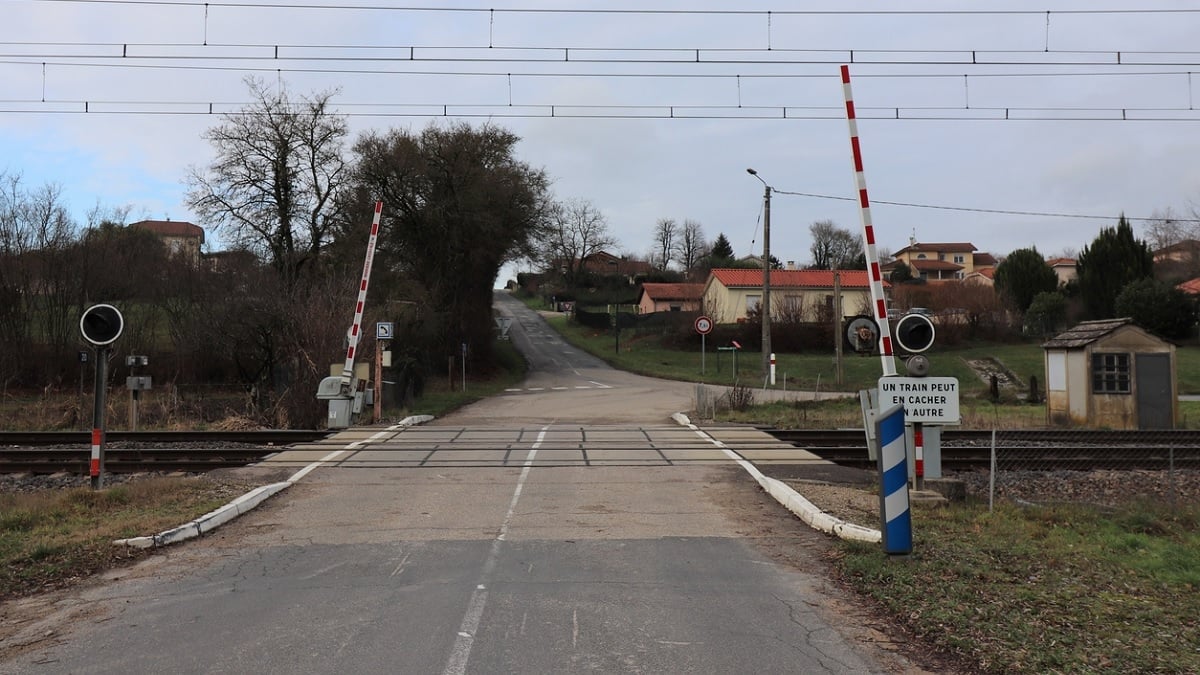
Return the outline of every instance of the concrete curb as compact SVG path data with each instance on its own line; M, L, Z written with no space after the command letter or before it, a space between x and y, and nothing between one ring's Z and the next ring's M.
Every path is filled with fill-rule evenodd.
M115 544L143 548L164 546L195 537L210 531L253 509L270 497L292 485L291 481L285 481L255 488L221 507L180 526L167 530L156 535L117 540Z
M671 418L682 426L687 426L715 445L723 449L752 476L767 493L804 522L815 529L845 539L870 543L879 543L882 536L880 530L865 527L845 521L821 510L785 483L765 475L752 464L734 453L691 422L687 415L676 412Z
M279 482L255 488L217 509L184 524L154 535L115 540L113 543L142 549L165 546L200 536L254 509L267 499L292 486L313 470L328 461L329 457L311 464L293 474L287 481ZM434 420L433 416L425 415L409 416L388 429L394 429L422 424ZM351 448L354 442L345 448L330 455L337 454Z

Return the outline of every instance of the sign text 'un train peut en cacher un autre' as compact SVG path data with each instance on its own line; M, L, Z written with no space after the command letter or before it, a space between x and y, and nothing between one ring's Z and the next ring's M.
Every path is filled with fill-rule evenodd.
M904 405L906 423L918 422L928 424L957 425L960 421L959 391L958 380L952 377L893 377L880 378L879 383L879 409L885 409L893 405Z

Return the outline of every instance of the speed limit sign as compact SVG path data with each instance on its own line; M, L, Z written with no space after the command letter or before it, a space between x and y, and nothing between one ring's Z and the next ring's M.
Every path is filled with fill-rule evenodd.
M707 316L701 315L695 319L694 326L696 332L702 335L707 335L713 330L713 322L711 318Z

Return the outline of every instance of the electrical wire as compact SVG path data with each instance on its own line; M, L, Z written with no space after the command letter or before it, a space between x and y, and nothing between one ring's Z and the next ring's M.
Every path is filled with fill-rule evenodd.
M871 205L883 204L895 206L930 209L1010 215L1065 218L1108 220L1115 220L1113 215L1095 215L1015 210L963 207L880 200L872 198ZM856 197L839 196L781 190L772 188L772 193L813 198L846 201L857 201ZM1153 222L1165 220L1161 217L1137 217L1123 216L1128 221ZM1200 219L1188 219L1171 217L1169 221L1183 223L1200 223Z
M206 2L182 0L31 0L38 3L155 6L214 7L270 9L372 10L410 12L471 13L558 14L725 16L733 15L756 16L892 16L903 15L926 16L980 16L1021 15L1039 17L1050 15L1117 15L1140 14L1200 14L1200 8L1082 9L1043 10L1023 9L945 10L794 10L702 9L544 8L525 7L503 8L484 8L355 4L236 2Z

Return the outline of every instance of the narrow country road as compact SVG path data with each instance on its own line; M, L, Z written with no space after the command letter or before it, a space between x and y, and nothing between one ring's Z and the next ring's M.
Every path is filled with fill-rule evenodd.
M28 645L0 644L0 672L527 673L612 672L653 673L842 673L921 672L902 656L882 648L888 638L866 627L862 613L821 574L827 542L772 501L700 431L675 425L669 415L688 408L693 385L660 381L619 372L561 342L535 312L500 294L497 311L513 318L512 339L530 361L530 375L519 387L421 427L351 428L314 447L297 446L244 473L269 483L324 458L318 468L258 509L201 539L161 550L153 559L63 592L4 606L4 616L29 620Z

